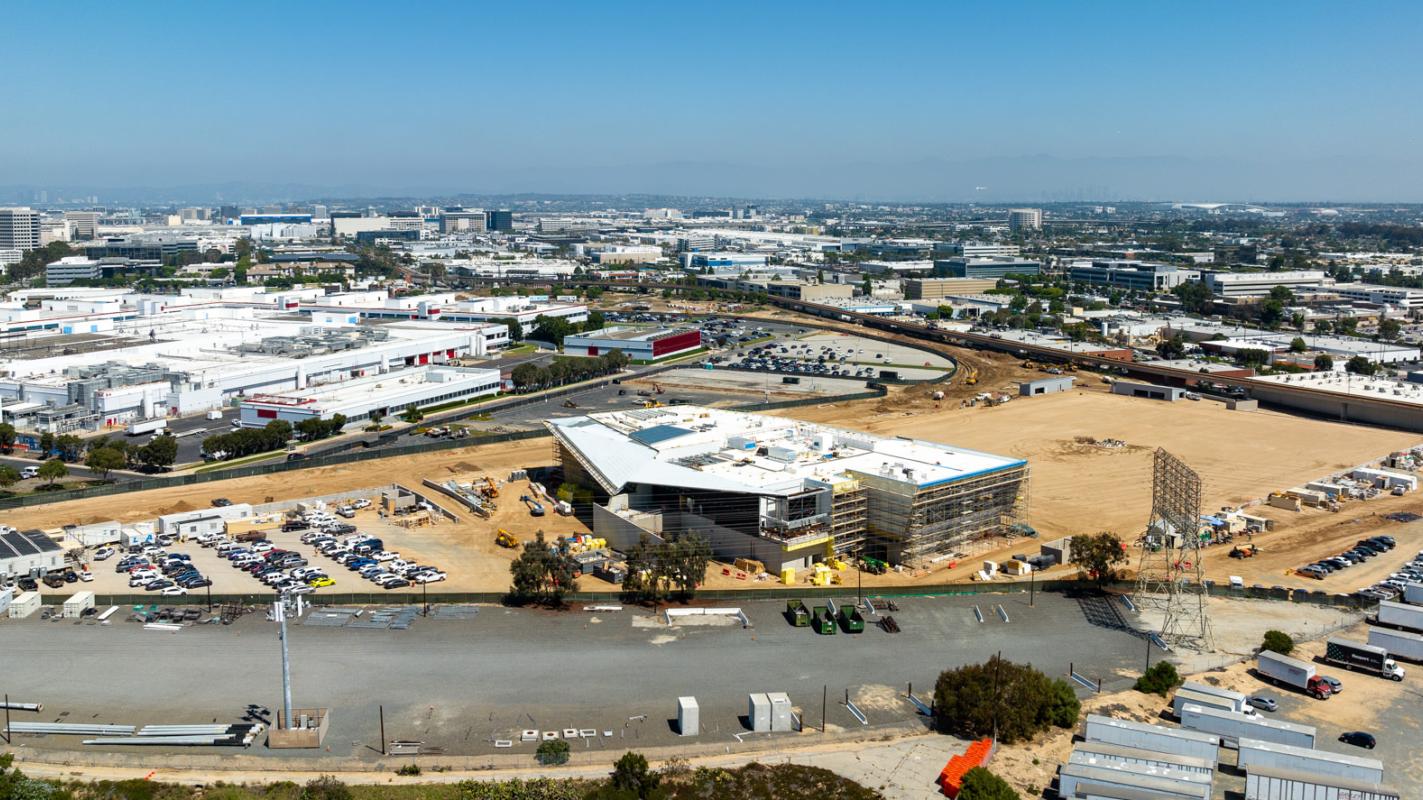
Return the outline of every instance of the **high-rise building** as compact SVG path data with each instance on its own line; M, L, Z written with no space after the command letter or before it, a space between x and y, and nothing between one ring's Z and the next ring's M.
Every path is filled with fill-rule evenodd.
M1039 231L1042 227L1043 216L1041 209L1010 209L1008 220L1009 227L1011 232Z
M493 231L508 233L513 231L512 211L508 210L491 210L487 212L487 229Z
M312 215L314 219L328 219L328 206L321 204L315 204L312 208Z
M71 229L71 240L90 240L96 238L99 212L93 211L66 211L63 216Z
M36 249L40 246L40 213L28 207L12 207L10 208L0 208L0 250L17 249L23 252Z

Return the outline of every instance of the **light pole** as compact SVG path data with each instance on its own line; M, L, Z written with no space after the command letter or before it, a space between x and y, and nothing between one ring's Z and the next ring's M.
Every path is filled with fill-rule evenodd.
M284 714L285 728L292 729L292 706L290 676L290 668L288 648L286 619L284 603L279 597L274 604L274 613L280 628Z

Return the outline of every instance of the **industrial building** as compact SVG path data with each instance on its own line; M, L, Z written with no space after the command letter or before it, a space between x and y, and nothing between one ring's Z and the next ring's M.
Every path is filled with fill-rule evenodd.
M598 330L565 336L563 344L565 354L577 356L599 356L618 349L634 361L652 361L694 351L701 347L701 333L698 329L639 328L624 326L610 326Z
M372 414L395 416L408 409L462 402L498 393L500 386L499 370L469 369L445 366L422 366L390 373L374 375L308 389L274 394L258 394L241 400L239 420L242 427L261 427L272 421L282 420L295 424L308 419L328 420L339 414L352 422L371 418Z
M1007 532L1022 514L1028 477L1027 461L925 441L882 437L794 420L692 406L604 413L545 421L555 440L565 480L593 491L593 531L619 549L633 546L644 534L658 541L694 531L707 538L719 558L754 557L772 570L806 567L832 553L871 555L896 563L919 564L957 549L970 539Z
M1111 385L1112 393L1132 397L1161 400L1171 402L1181 399L1186 390L1180 388L1144 383L1118 380Z
M37 576L61 569L64 563L64 552L60 545L40 531L13 531L0 534L0 577Z
M1035 396L1056 393L1066 392L1072 389L1075 379L1070 376L1061 376L1023 382L1019 383L1019 396Z

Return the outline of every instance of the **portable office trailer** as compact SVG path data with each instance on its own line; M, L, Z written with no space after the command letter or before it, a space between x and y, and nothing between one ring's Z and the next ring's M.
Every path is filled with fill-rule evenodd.
M79 591L63 602L62 614L63 618L80 618L85 610L93 609L95 605L95 594L90 591Z
M699 706L695 697L689 696L678 697L678 733L683 736L694 736L699 735Z
M1317 731L1313 726L1301 725L1265 719L1188 704L1182 708L1180 717L1182 728L1218 735L1225 746L1236 747L1239 738L1249 738L1307 748L1313 748Z
M72 541L80 547L93 547L120 542L122 526L116 520L85 525L68 526L64 528L66 538Z
M1383 763L1377 759L1285 745L1246 738L1240 738L1239 743L1238 767L1247 772L1260 768L1293 770L1353 780L1378 783L1383 780Z
M1362 782L1294 770L1271 768L1258 768L1247 773L1245 800L1402 800L1398 791L1378 783Z
M753 732L771 732L771 703L769 697L764 693L751 693L748 697L748 720L749 726Z
M1202 759L1214 764L1218 760L1219 736L1197 731L1185 730L1089 714L1084 724L1083 735L1088 742L1100 742L1141 749L1165 752Z
M1384 648L1389 654L1395 658L1418 662L1423 662L1423 634L1375 627L1371 627L1369 631L1368 642L1372 646Z
M1090 766L1068 763L1059 768L1058 783L1058 795L1065 800L1073 800L1077 797L1079 784L1084 783L1156 793L1163 797L1175 800L1211 800L1213 776L1166 769L1129 768L1136 765L1111 766L1101 765Z
M1132 765L1148 768L1163 768L1203 774L1213 774L1215 767L1214 761L1171 753L1116 745L1099 742L1084 742L1077 743L1069 758L1070 763L1082 763L1090 766L1102 762Z
M794 730L791 703L786 693L767 693L771 706L771 732L789 732Z
M41 595L33 590L22 593L13 599L8 608L8 617L12 619L19 619L26 618L41 608Z

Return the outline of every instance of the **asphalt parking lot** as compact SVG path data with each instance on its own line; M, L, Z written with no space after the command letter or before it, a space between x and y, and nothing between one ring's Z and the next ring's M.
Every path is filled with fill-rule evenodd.
M807 729L820 727L822 692L828 697L826 721L832 730L897 726L916 719L915 709L901 696L910 681L921 698L928 698L940 670L986 659L997 652L1063 677L1073 661L1079 674L1106 676L1110 687L1125 682L1139 660L1139 640L1127 633L1091 626L1073 599L1039 593L1033 608L1024 594L998 598L1011 622L1002 622L984 598L956 597L903 599L895 616L903 632L891 635L872 625L861 635L822 636L784 621L785 599L741 602L753 625L670 625L646 610L551 612L484 606L473 619L417 619L407 631L293 625L289 636L295 705L330 707L333 725L325 743L333 756L371 757L379 743L379 706L384 707L387 738L420 740L451 755L495 752L494 740L514 739L512 752L533 754L534 744L517 743L522 729L596 731L573 746L614 750L678 742L670 722L678 695L698 697L703 732L693 743L714 744L748 736L742 721L748 692L786 691ZM147 631L135 623L0 621L7 654L6 688L12 700L45 703L44 720L64 718L146 724L237 719L252 702L272 709L280 705L280 657L275 625L252 613L230 626L195 626L175 634ZM16 743L35 748L78 749L71 737L24 737ZM862 727L842 703L848 689L869 721ZM981 624L972 612L976 603L989 613Z

